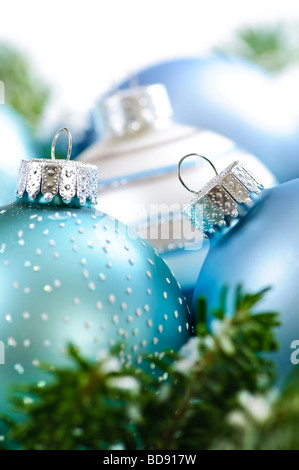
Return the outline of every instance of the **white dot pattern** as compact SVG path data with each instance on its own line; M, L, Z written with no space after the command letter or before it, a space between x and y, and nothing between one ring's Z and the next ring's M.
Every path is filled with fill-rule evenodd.
M148 367L147 361L142 361L142 353L160 354L165 349L178 350L191 335L190 316L180 289L168 267L149 244L134 235L130 239L128 228L110 218L92 209L74 209L70 207L32 204L18 202L0 212L0 265L3 273L2 288L5 295L1 302L0 317L1 333L0 338L7 346L5 365L1 365L1 380L4 385L14 377L39 383L46 379L38 368L39 362L46 361L54 366L65 363L66 346L70 342L87 357L97 358L100 350L121 343L122 360L125 367L133 363ZM5 402L4 387L0 389L0 408Z

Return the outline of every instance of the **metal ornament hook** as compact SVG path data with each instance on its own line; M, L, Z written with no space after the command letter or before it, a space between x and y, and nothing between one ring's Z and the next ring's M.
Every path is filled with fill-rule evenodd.
M66 131L66 132L68 136L68 151L66 159L68 162L70 159L72 148L72 137L70 132L67 128L63 127L65 128L60 128L55 135L52 142L51 151L51 159L54 160L56 159L55 154L55 148L56 142L61 132Z
M191 153L182 157L178 164L178 176L179 180L184 187L190 192L196 194L198 194L198 191L193 190L188 187L183 180L181 174L181 166L184 160L192 156L196 156L208 162L213 169L217 177L218 173L215 167L211 161L206 157L196 153Z

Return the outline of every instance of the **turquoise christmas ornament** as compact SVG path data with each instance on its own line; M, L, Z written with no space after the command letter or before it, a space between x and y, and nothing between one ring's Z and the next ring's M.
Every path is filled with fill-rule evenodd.
M16 177L16 169L19 165L20 159L26 155L35 155L36 149L30 132L21 116L15 111L7 105L0 103L0 163L1 167L0 176L0 204L6 204L12 201L12 195L14 194Z
M296 367L291 361L292 347L292 342L299 339L299 318L298 314L299 296L298 286L299 268L299 246L298 242L299 224L298 206L299 202L299 180L297 179L273 188L264 190L253 208L230 228L226 228L223 232L211 237L211 248L198 278L194 296L194 304L199 296L205 296L211 311L219 305L221 291L225 285L229 288L226 303L227 312L233 311L234 297L237 285L242 284L244 291L254 293L270 285L270 290L258 306L258 311L280 311L281 326L276 330L281 349L270 357L276 361L278 368L278 383L282 383L283 379Z
M110 346L120 344L120 361L124 364L133 364L148 367L142 357L145 352L158 355L166 349L178 350L191 335L189 313L179 285L167 266L154 249L134 232L121 223L98 210L91 208L91 204L96 202L97 190L97 169L91 165L74 161L34 159L22 162L19 174L16 203L0 207L0 343L4 349L0 363L0 411L7 409L7 384L23 382L43 383L49 377L39 370L38 365L43 360L56 367L66 362L65 349L68 343L72 343L86 356L95 360Z

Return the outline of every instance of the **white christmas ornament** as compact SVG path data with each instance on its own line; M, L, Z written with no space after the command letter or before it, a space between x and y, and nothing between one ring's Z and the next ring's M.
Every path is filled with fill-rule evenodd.
M171 107L166 90L161 84L144 87L136 87L117 92L113 95L102 100L99 105L102 131L104 138L87 149L78 157L80 161L94 164L100 168L100 185L101 197L98 204L99 209L109 213L123 222L131 226L145 237L161 254L174 272L185 292L192 290L202 263L206 256L209 244L182 216L182 211L189 202L188 195L177 178L177 165L181 157L189 153L197 152L210 158L221 172L233 161L239 160L258 174L266 187L274 186L275 179L269 170L254 156L242 150L230 140L213 132L175 123L171 119ZM189 185L199 190L212 176L211 167L195 159L189 161L184 167L184 177Z

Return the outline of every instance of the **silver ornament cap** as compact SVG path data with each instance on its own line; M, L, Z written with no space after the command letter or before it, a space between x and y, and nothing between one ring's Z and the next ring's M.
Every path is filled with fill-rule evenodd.
M159 122L168 120L172 114L172 109L166 88L161 83L148 86L139 86L117 91L116 93L101 100L99 104L99 108L102 130L105 134L119 137L134 134L158 123Z
M72 140L70 132L67 128L60 128L53 139L51 150L51 159L41 159L37 158L22 160L19 169L16 194L17 198L23 198L26 194L30 200L34 200L41 196L49 203L58 195L65 204L70 204L73 198L78 198L80 205L85 205L87 201L93 204L97 204L98 184L98 168L94 165L70 160L72 145ZM62 131L66 131L69 139L69 144L67 156L65 160L55 158L55 146L58 136Z
M203 233L214 234L216 225L218 228L226 226L226 217L237 218L240 214L240 206L243 204L250 205L252 201L250 196L252 192L258 195L263 188L262 184L241 162L236 161L231 164L219 174L211 161L207 158L197 154L189 154L181 159L178 166L178 170L179 180L188 191L196 194L188 206L184 209L183 214L197 230ZM211 180L199 191L194 191L187 186L182 179L180 171L181 165L184 160L191 156L197 156L204 159L211 165L217 175Z

